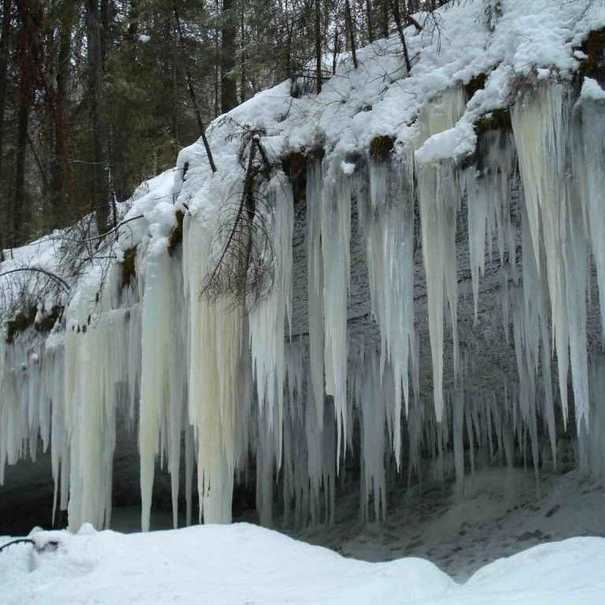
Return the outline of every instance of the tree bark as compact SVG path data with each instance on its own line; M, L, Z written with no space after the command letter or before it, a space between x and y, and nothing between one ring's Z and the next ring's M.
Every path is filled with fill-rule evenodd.
M236 40L236 21L234 11L234 0L223 0L222 13L221 67L221 109L224 114L237 105L237 97L236 82L232 72L235 66Z
M2 7L2 23L0 43L0 180L2 179L3 157L3 150L4 120L6 101L6 95L7 75L9 43L12 5L12 0L3 0ZM2 227L0 230L0 263L3 259L3 250L6 240L4 234L4 230L7 223L5 215L6 208L3 205L0 209L0 221L2 221Z
M349 36L350 45L351 49L353 64L355 69L358 67L358 63L356 53L356 47L355 34L353 26L353 22L350 4L349 0L345 0L345 19Z
M104 106L103 58L102 54L103 40L99 10L97 0L86 0L86 18L88 53L89 91L91 110L91 118L93 153L93 193L92 197L98 232L102 233L108 230L110 215L110 200L107 173L107 136L108 130L105 123Z
M51 227L61 226L69 219L68 214L66 190L67 184L71 179L71 167L69 163L68 152L69 129L66 106L67 100L67 91L69 79L71 52L71 40L76 2L65 0L63 4L63 13L61 21L60 42L58 57L57 77L53 111L54 115L54 156L51 163L51 194L52 216Z
M399 4L398 0L392 0L393 12L394 18L396 25L397 31L402 45L407 73L409 75L411 68L411 63L404 31L402 23L400 11Z
M38 69L40 59L38 55L37 38L37 28L40 24L36 20L34 14L39 7L37 2L18 0L17 7L20 20L20 28L18 37L17 56L19 72L18 99L17 134L15 161L15 177L14 194L10 211L9 224L9 243L12 248L23 242L28 234L27 224L30 212L27 206L25 184L26 160L26 151L28 140L29 121L34 89L34 70Z
M383 38L387 38L390 33L390 9L389 4L391 0L379 0L378 4L378 8L379 26L380 34Z
M368 39L371 44L374 40L373 19L372 11L372 7L371 0L366 0L367 27L368 33Z
M316 91L318 95L321 92L322 86L322 51L321 28L321 0L316 0L315 5L315 36L316 82Z

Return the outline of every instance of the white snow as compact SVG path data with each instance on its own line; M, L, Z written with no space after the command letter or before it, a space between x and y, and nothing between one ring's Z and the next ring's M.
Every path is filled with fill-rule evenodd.
M579 538L535 547L512 557L497 561L481 569L465 584L459 585L427 560L406 558L384 563L368 563L345 558L329 550L299 542L278 533L247 524L236 524L231 526L199 526L178 530L126 535L110 531L96 532L86 525L76 536L61 532L39 532L32 536L39 550L51 541L58 542L58 549L38 552L28 545L13 546L0 554L0 583L2 587L2 602L8 605L28 604L65 605L81 603L155 605L159 603L210 603L214 605L257 604L383 604L449 605L530 603L534 605L569 603L576 605L600 605L605 595L605 538Z
M582 99L589 99L595 101L605 101L605 91L596 80L586 77L583 84L582 91L581 95Z

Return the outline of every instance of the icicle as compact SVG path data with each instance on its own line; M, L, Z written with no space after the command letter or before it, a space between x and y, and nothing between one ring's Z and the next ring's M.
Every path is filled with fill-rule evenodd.
M405 159L402 164L398 158L387 163L370 160L370 207L367 212L366 222L366 246L372 313L380 328L381 340L381 375L388 363L392 369L395 390L394 405L389 422L393 436L393 449L398 468L401 460L401 404L403 398L407 415L409 404L409 379L415 340L414 314L414 208L412 185L413 179Z
M540 86L536 91L526 95L513 106L512 120L525 196L528 222L538 270L545 275L548 289L553 330L553 344L557 353L560 392L565 423L567 420L567 376L571 364L578 427L588 412L588 387L586 337L586 291L588 264L584 214L576 199L569 176L569 132L570 98L563 84L549 83ZM539 257L542 249L544 253L544 261Z
M238 416L238 406L242 399L242 385L240 381L246 331L243 308L220 296L216 301L200 296L201 281L211 268L211 248L213 224L206 224L195 218L186 217L184 224L184 261L183 266L186 294L188 299L190 332L188 414L190 423L194 426L198 448L197 465L200 512L205 523L230 523L235 466L242 440L238 439L238 428L243 424Z
M292 239L294 218L292 189L284 175L275 177L269 184L267 195L267 206L272 213L270 220L275 260L273 286L268 295L253 306L249 313L249 337L251 354L260 412L265 418L269 431L268 438L272 436L275 442L276 457L278 469L281 464L282 431L283 419L283 401L286 376L285 341L287 329L290 324L292 297Z
M344 449L348 433L347 416L347 376L348 354L347 329L347 306L349 290L350 272L351 202L352 185L350 176L343 173L340 160L329 163L329 169L324 172L324 186L322 191L321 212L321 239L324 281L323 290L325 393L333 396L336 414L337 436L337 469Z
M473 291L475 322L477 318L478 308L479 280L485 272L486 251L491 259L493 240L497 241L501 266L507 255L514 266L515 249L510 214L511 181L514 171L514 147L511 135L498 132L489 132L482 135L477 153L479 157L478 162L479 169L474 167L466 169L462 174L462 178L467 197L469 254Z
M183 415L186 398L186 371L187 367L186 342L183 308L183 287L177 264L172 261L165 248L158 244L158 249L150 252L146 266L142 321L142 367L139 427L139 447L141 462L142 529L147 532L150 527L151 502L156 459L162 450L166 451L171 479L173 510L173 525L177 526L181 444L181 435L183 428ZM162 434L164 447L160 447Z
M444 406L443 393L444 313L446 302L449 308L453 337L454 376L456 380L458 368L457 305L456 244L456 215L460 200L460 191L454 166L449 161L429 164L418 164L416 169L421 222L423 256L427 280L428 316L432 358L434 403L437 420L441 420ZM427 105L419 119L419 130L416 146L417 150L433 135L453 127L461 116L465 106L464 92L457 88L448 91Z
M605 103L602 99L598 99L583 95L578 103L578 121L574 124L579 132L574 138L575 147L572 154L574 161L574 169L576 180L579 185L583 203L587 216L594 261L596 268L600 304L602 333L605 338L605 236L605 211L603 203L603 193L605 189ZM592 81L594 86L599 86L596 82Z
M321 253L321 209L322 205L321 192L323 174L321 161L314 158L308 162L306 193L307 209L306 226L308 296L308 313L310 361L311 393L316 410L316 416L323 424L325 391L324 382L323 281L323 267Z
M127 348L124 337L127 333L125 312L121 310L104 310L97 319L88 324L81 322L77 308L72 314L65 340L65 424L70 444L70 496L68 510L70 528L76 530L86 521L100 528L109 526L111 514L111 498L113 455L115 444L115 416L119 391L118 385L125 381ZM82 325L84 329L79 333L75 330Z
M464 443L463 439L464 421L464 394L462 389L457 389L453 397L453 440L454 458L456 482L458 493L461 494L463 490L464 480Z
M394 391L387 392L384 387L389 382L381 379L378 356L374 351L365 351L362 344L357 355L357 362L355 366L355 383L356 399L360 408L361 418L361 450L360 454L361 464L361 513L362 521L369 521L369 501L373 497L374 509L374 520L385 519L386 511L385 447L385 401L394 399ZM390 368L386 368L385 372L390 372ZM392 388L394 382L390 381Z
M580 452L579 461L580 470L585 474L590 475L596 479L601 480L605 479L605 360L605 356L599 354L591 357L590 374L590 389L591 393L590 422L590 432L586 423L582 423L578 437L578 447Z

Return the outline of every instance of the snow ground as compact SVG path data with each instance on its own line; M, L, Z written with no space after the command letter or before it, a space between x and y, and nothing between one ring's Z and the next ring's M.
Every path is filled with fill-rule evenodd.
M605 602L605 538L595 536L605 534L605 486L581 477L576 471L542 477L539 495L532 475L520 469L478 471L461 496L450 488L426 483L422 490L411 490L405 495L390 494L389 513L384 524L356 524L359 502L353 493L339 501L336 523L294 533L298 540L244 522L230 526L204 526L147 533L95 532L86 526L77 536L62 532L41 532L34 535L39 544L54 538L62 542L58 552L35 554L30 546L14 546L0 554L1 604L58 603L146 604L169 603L255 604L276 603L379 603L452 604L600 604ZM138 525L139 509L114 509L114 527L127 531ZM157 527L170 525L168 516Z
M39 532L33 536L39 548L54 539L60 544L56 551L37 552L29 545L15 545L0 555L0 581L4 604L11 605L43 603L47 605L86 603L112 604L209 603L216 605L298 603L387 604L454 605L526 603L534 605L569 603L576 605L600 605L605 597L605 538L580 538L538 546L483 567L464 584L458 584L432 563L418 558L406 558L384 563L371 563L345 558L327 549L303 543L276 532L248 524L236 524L229 526L202 526L143 534L122 534L110 531L96 532L86 525L76 536L61 532Z

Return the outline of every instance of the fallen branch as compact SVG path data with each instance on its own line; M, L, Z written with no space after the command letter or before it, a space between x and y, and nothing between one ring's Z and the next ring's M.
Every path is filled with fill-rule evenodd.
M1 552L6 549L10 546L23 543L28 544L35 546L35 542L33 540L29 539L15 539L1 546L0 547L0 552Z
M20 272L35 272L43 274L52 279L61 285L66 291L70 291L70 287L65 280L53 273L44 269L37 267L22 267L20 268L14 269L0 273L0 277L3 277Z
M88 238L80 240L82 243L91 242L104 238L116 231L123 226L129 223L139 219L144 218L144 215L140 214L122 221L114 227L106 232L99 235Z

